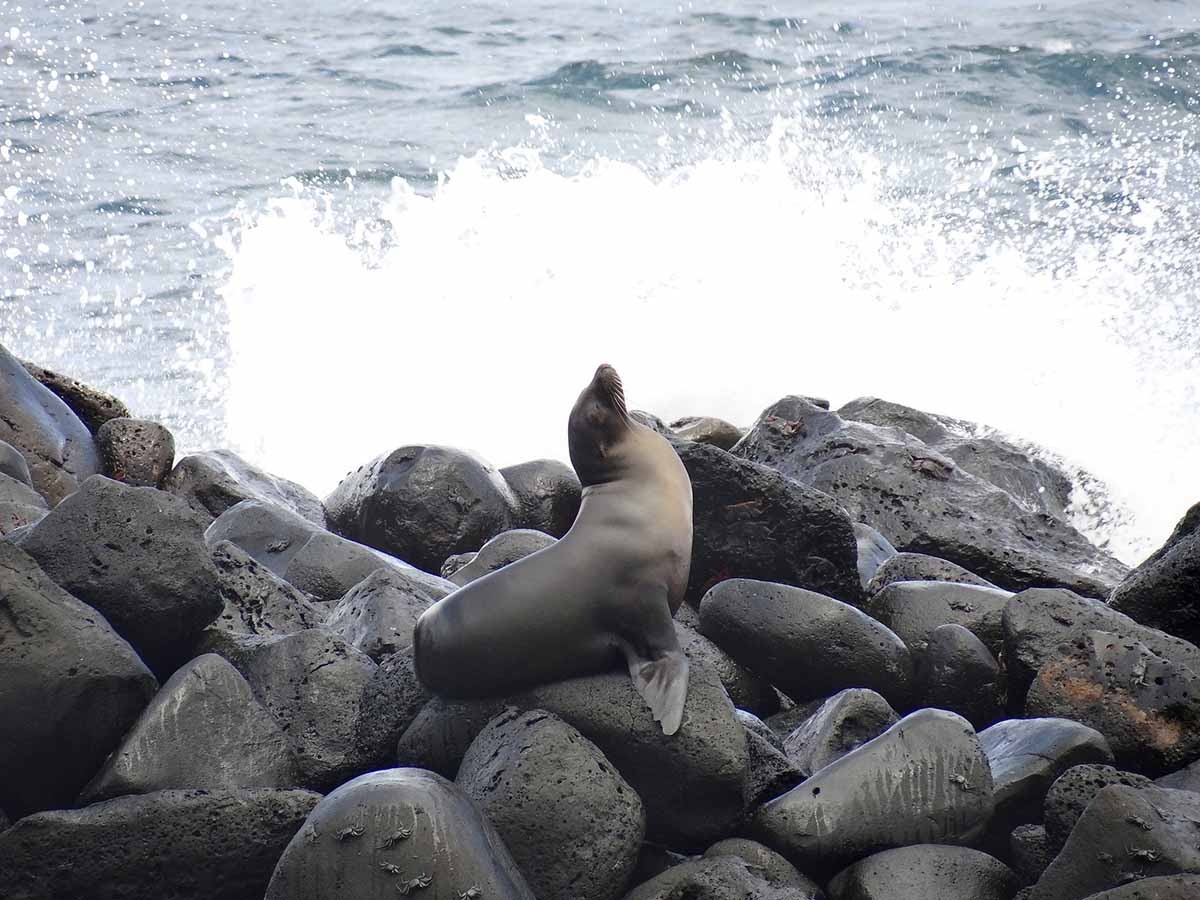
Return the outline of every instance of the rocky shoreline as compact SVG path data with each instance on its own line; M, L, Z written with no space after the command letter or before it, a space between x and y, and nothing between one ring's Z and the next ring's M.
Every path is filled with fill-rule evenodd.
M568 465L543 459L499 470L453 447L405 446L352 470L325 500L220 449L177 459L172 434L100 391L0 353L0 898L417 899L430 900L726 900L1129 900L1200 897L1200 504L1189 509L1162 548L1131 571L1068 524L1072 481L1047 459L965 423L868 397L834 410L817 398L783 397L745 431L711 418L664 422L636 414L671 439L693 482L695 535L689 593L675 623L693 671L681 730L666 738L622 671L550 684L494 701L452 701L427 695L412 671L411 630L423 610L461 585L550 544L569 528L579 504L579 482Z

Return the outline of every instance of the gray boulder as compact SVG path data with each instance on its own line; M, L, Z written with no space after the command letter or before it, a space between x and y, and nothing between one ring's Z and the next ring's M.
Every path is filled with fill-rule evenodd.
M500 472L472 454L444 446L406 446L384 455L348 474L325 501L331 527L339 534L405 560L428 572L438 573L442 562L450 555L477 548L496 535L511 528L518 514L517 499Z
M32 487L33 481L28 465L20 452L10 444L0 440L0 474L13 479L27 486Z
M1200 677L1188 667L1155 654L1141 642L1105 631L1090 631L1083 635L1070 653L1044 663L1027 694L1026 715L1067 717L1091 726L1106 737L1118 765L1150 775L1164 775L1200 758Z
M981 744L967 721L949 712L926 709L910 714L887 731L824 768L792 790L762 807L750 825L755 838L782 854L807 875L828 873L881 850L918 843L968 844L980 836L993 811L992 778Z
M1029 686L1044 663L1062 658L1061 648L1075 644L1089 631L1096 630L1116 633L1124 638L1139 641L1156 655L1188 667L1194 672L1200 673L1200 648L1160 631L1146 627L1103 603L1060 589L1030 589L1015 595L1005 607L1003 616L1004 644L1003 652L1009 674L1010 702L1018 710Z
M669 427L677 438L712 445L728 452L741 438L743 434L742 429L722 419L706 416L700 417L691 416L678 419L670 423Z
M1172 634L1194 643L1200 640L1200 502L1191 507L1169 537L1166 543L1135 569L1115 588L1109 600L1111 606L1143 624Z
M408 647L382 659L364 687L362 692L361 709L356 731L355 742L364 764L372 768L385 768L394 763L398 741L432 697L416 677L412 648Z
M324 621L327 611L316 606L309 596L277 576L230 541L222 541L212 548L211 554L217 571L223 610L209 628L235 634L270 637L293 633L318 626Z
M1004 720L979 733L979 740L987 756L994 784L995 816L993 830L1007 835L1016 825L1041 822L1044 798L1054 781L1070 767L1087 763L1111 763L1113 754L1103 736L1085 725L1061 718Z
M429 900L535 900L500 836L475 805L452 783L431 772L404 768L372 772L354 779L323 798L282 853L266 892L266 900L326 900L331 897L386 898L411 895Z
M881 693L894 707L907 708L912 690L912 661L905 643L885 626L850 605L801 588L739 578L723 581L707 592L700 605L702 633L750 670L757 672L797 702L824 697L847 687L868 687Z
M377 666L364 654L322 629L312 629L265 641L255 639L218 648L248 681L256 699L271 712L284 730L296 758L298 784L318 790L328 789L363 771L368 765L358 741L363 693Z
M500 469L500 474L511 489L518 507L512 524L517 527L538 530L559 539L566 534L575 520L581 501L581 486L577 475L571 467L557 460L541 459Z
M101 459L103 475L133 486L161 487L174 464L175 446L174 437L166 427L156 422L123 417L108 420L95 432L95 443Z
M927 553L954 562L1006 589L1019 590L1034 586L1060 586L1103 597L1126 575L1126 567L1099 549L1065 521L1043 512L1030 512L1007 491L967 471L948 456L902 430L851 421L790 396L769 407L732 452L744 458L772 466L782 473L827 493L843 505L852 518L881 530L899 550Z
M499 833L538 900L613 900L621 896L635 865L645 829L643 804L634 789L615 771L597 747L553 714L537 710L523 712L507 711L491 721L468 748L455 783L471 798Z
M152 698L159 685L131 647L98 612L75 599L52 582L30 557L5 541L0 541L0 723L0 807L16 818L43 809L69 805Z
M473 557L464 565L455 569L447 579L457 586L463 586L487 574L554 544L556 540L546 533L530 529L514 529L500 534L485 543Z
M376 570L348 591L332 608L325 623L326 628L377 662L385 657L412 646L416 620L436 601L422 585L398 569L387 568Z
M873 690L856 688L843 690L826 700L813 714L786 737L783 745L788 756L807 777L882 734L899 721L899 717L883 697Z
M907 581L935 581L996 587L995 585L954 563L932 556L920 553L905 552L897 554L882 563L872 577L864 591L869 598L891 583Z
M256 500L244 500L231 507L215 519L205 530L205 540L210 548L227 540L282 578L290 561L314 533L322 529L290 509L268 502Z
M950 710L966 718L978 729L985 728L1001 717L1004 705L1005 689L1002 672L996 659L975 634L960 625L947 623L930 632L924 651L915 656L915 690L918 703L923 706Z
M704 853L704 858L736 857L744 861L749 869L770 884L779 887L794 887L806 892L815 900L821 900L823 895L819 886L802 874L783 857L758 842L743 838L729 838L712 845Z
M1200 760L1179 770L1155 779L1155 784L1161 787L1182 790L1189 790L1200 794Z
M190 455L180 460L164 481L163 489L184 498L192 507L214 519L244 500L254 500L274 504L295 513L322 529L325 525L325 514L319 499L299 484L270 474L254 466L231 451L218 449Z
M921 844L884 851L855 863L837 875L829 884L831 900L969 900L1009 900L1019 887L1016 874L1000 861L980 851L964 847Z
M853 523L857 546L857 565L859 576L863 589L866 590L875 574L884 563L898 554L895 547L877 530L863 523Z
M253 788L287 788L295 785L295 767L290 748L280 726L254 698L249 685L233 666L217 655L205 654L184 665L167 681L79 797L86 804L126 794L142 794L164 789L199 788L214 790Z
M402 561L370 548L322 530L315 530L291 556L283 573L284 578L298 588L313 595L317 600L329 602L339 599L360 582L381 568L393 571L403 578L418 585L427 594L438 599L456 589L454 583L412 567Z
M19 544L61 587L98 610L156 672L169 674L186 656L201 629L216 619L222 609L218 576L203 537L205 522L179 499L152 488L132 488L102 476L94 476L20 537Z
M691 860L671 868L636 887L625 896L624 900L724 900L731 897L740 900L823 900L824 895L816 885L810 882L808 887L773 884L763 878L759 871L738 856L719 856L715 857Z
M740 664L710 640L688 625L676 621L676 631L681 647L689 657L702 658L716 672L730 699L738 709L746 710L758 716L768 716L779 710L779 698L773 687L764 679Z
M1038 880L1057 854L1058 848L1052 846L1044 825L1024 824L1014 828L1009 836L1008 855L1012 868L1022 884L1031 885Z
M1048 843L1054 855L1061 850L1082 813L1099 792L1106 787L1116 784L1138 789L1155 785L1148 778L1134 773L1121 771L1109 765L1091 764L1082 764L1071 767L1055 780L1046 796L1044 806L1044 821Z
M320 797L308 791L170 791L118 798L79 809L43 812L24 818L0 835L0 895L7 900L45 900L49 898L84 898L98 900L258 900L262 897L277 859Z
M857 567L857 545L851 520L832 497L785 477L769 467L757 465L705 444L675 440L674 446L689 474L693 491L693 549L687 598L695 605L710 587L726 578L749 578L803 587L853 604L862 597Z
M21 365L35 380L62 401L80 420L92 434L96 433L104 423L112 419L131 416L129 409L121 400L101 390L70 377L24 360Z
M871 597L865 608L868 613L896 633L915 654L923 651L933 630L945 624L958 624L970 630L994 653L1000 652L1003 640L1002 618L1004 609L1013 594L1003 590L974 585L934 581L910 581L890 584Z
M32 486L53 506L77 489L84 480L100 471L100 462L91 433L66 404L29 374L19 361L0 345L0 440L18 450L24 458L31 476Z
M14 532L18 529L41 520L47 514L49 507L45 500L34 488L23 482L4 474L0 474L0 537Z
M1091 900L1193 900L1200 895L1200 874L1152 877L1139 880L1092 896Z
M746 731L746 746L748 757L748 767L744 795L745 818L749 818L764 803L787 792L804 780L807 776L785 753L778 739L763 722L744 710L738 709L737 715Z
M1031 900L1080 900L1138 879L1200 872L1200 848L1196 836L1200 813L1200 796L1192 793L1152 787L1137 789L1121 785L1112 785L1101 790L1083 812L1064 847L1034 887Z

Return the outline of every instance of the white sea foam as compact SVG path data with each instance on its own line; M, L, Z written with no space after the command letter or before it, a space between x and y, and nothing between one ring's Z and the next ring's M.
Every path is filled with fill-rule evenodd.
M769 140L730 148L657 177L626 164L597 159L575 175L555 174L527 149L460 160L431 195L419 195L400 181L379 214L391 237L375 246L371 222L347 229L321 197L299 192L226 235L232 268L225 288L231 356L226 410L229 442L270 469L327 492L346 471L397 445L427 442L469 447L499 466L542 455L565 459L566 412L599 361L619 369L631 404L664 417L709 413L748 425L762 408L787 392L822 395L836 404L867 394L977 421L1035 441L1106 481L1115 494L1102 522L1081 512L1079 523L1128 561L1137 562L1200 495L1199 365L1194 350L1172 338L1182 315L1179 296L1147 296L1147 253L1175 253L1154 242L1153 215L1136 231L1086 236L1058 212L1029 209L1033 226L1016 230L895 195L896 170L872 154L817 140L797 120L780 120ZM995 173L988 165L953 176L945 196L983 194Z

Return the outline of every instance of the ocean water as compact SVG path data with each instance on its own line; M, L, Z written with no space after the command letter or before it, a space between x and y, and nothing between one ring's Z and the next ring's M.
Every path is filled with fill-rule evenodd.
M1155 547L1200 492L1200 5L1193 0L727 3L483 2L144 0L46 3L0 1L0 342L14 352L113 390L140 414L167 422L183 450L225 445L324 494L344 472L403 442L467 446L500 466L538 456L566 457L565 414L599 361L621 370L631 405L665 417L711 413L745 424L785 393L826 396L835 404L868 394L979 422L1038 444L1090 478L1075 520L1130 563Z

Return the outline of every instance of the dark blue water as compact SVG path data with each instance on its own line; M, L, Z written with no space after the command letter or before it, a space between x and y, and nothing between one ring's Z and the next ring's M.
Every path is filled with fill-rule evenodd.
M824 394L836 403L866 392L981 421L1035 440L1107 480L1126 519L1108 538L1127 559L1156 543L1188 504L1200 498L1200 358L1200 6L1193 2L853 2L712 4L289 2L0 2L0 344L116 391L140 413L168 421L185 448L226 444L323 491L345 470L398 441L437 441L474 447L497 463L565 451L562 419L578 386L601 358L620 366L634 403L665 414L716 413L744 423L784 392Z

